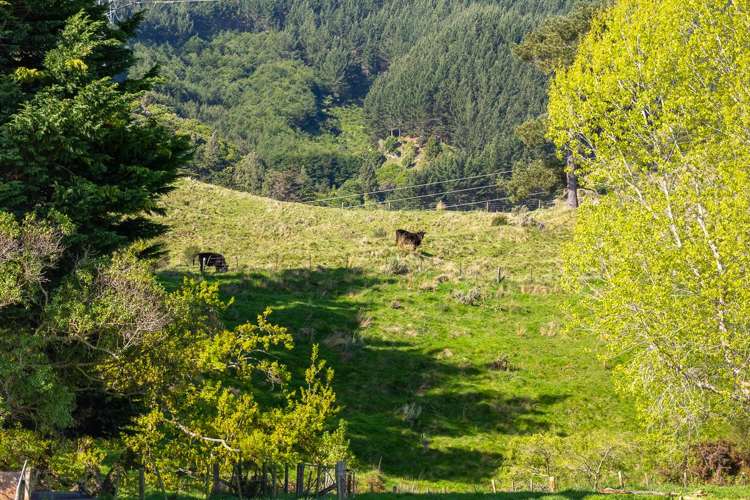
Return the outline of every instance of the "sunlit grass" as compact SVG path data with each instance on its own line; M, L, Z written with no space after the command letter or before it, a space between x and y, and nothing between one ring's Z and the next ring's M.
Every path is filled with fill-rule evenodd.
M493 213L401 212L329 209L277 202L186 180L167 199L170 211L163 221L173 228L166 239L169 255L163 266L162 278L173 286L184 274L198 272L183 257L188 247L225 254L232 270L224 275L209 273L205 277L220 282L224 293L237 299L226 320L235 323L253 318L268 305L274 308L273 319L293 330L300 350L289 360L301 369L312 342L321 343L324 355L336 371L335 386L360 470L381 470L388 488L408 484L417 491L488 491L502 464L510 438L541 432L568 434L600 429L616 433L634 429L631 406L614 395L608 369L596 356L598 343L585 335L570 335L563 330L570 298L561 290L559 251L571 228L572 214L560 207L537 214L545 229L492 225ZM396 228L427 231L425 243L417 254L405 254L394 247ZM509 369L496 369L495 360L506 358Z

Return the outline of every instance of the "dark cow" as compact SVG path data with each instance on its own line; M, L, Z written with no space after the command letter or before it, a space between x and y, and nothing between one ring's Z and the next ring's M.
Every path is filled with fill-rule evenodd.
M426 233L422 231L415 233L410 232L405 230L400 229L396 231L396 242L397 246L405 249L416 250L421 244Z
M217 272L227 272L229 269L225 259L223 255L215 253L205 252L207 253L200 253L195 256L193 260L193 264L195 264L195 258L199 258L200 272L204 272L205 267L215 267Z

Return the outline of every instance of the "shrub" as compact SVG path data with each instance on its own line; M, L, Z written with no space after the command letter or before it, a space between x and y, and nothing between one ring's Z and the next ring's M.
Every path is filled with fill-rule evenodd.
M704 481L709 481L718 484L724 484L728 478L736 476L740 473L742 467L748 463L748 457L740 453L731 442L725 441L712 442L702 443L693 447L692 451L694 464L691 471L693 475L698 477Z
M507 354L499 354L496 359L489 364L489 369L496 371L513 371L514 369Z
M381 493L385 491L385 479L383 475L380 471L378 471L366 477L365 480L368 489L370 493Z
M415 165L416 158L416 154L413 145L404 152L401 164L403 168L410 168Z
M435 136L431 136L427 141L424 150L425 158L429 161L433 160L439 156L442 152L442 146Z
M510 221L507 215L505 214L497 214L499 215L494 216L491 222L492 226L504 226L509 225Z
M382 270L384 274L395 275L402 275L410 273L410 268L407 262L403 259L399 257L393 257L387 261Z
M482 297L482 293L481 289L475 287L467 291L458 290L454 290L452 294L453 299L462 304L476 306L481 302Z
M391 135L385 139L384 144L384 149L386 153L391 154L395 154L399 148L400 144L396 137Z

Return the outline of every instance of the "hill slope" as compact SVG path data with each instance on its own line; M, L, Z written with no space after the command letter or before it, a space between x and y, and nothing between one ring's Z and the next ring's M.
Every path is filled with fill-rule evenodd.
M570 300L559 289L559 248L568 233L572 215L559 208L534 215L544 222L544 229L493 225L493 213L350 211L278 202L191 181L184 181L167 199L169 215L161 220L173 228L166 241L170 253L162 275L169 284L195 269L186 265L183 255L188 246L224 253L233 269L226 275L207 274L207 279L218 280L226 293L238 299L227 319L231 322L252 318L266 306L274 307L274 320L293 329L301 350L308 351L311 340L322 343L324 354L336 370L335 387L349 427L353 450L363 469L380 466L386 478L396 482L413 481L424 487L445 487L462 490L486 486L490 478L497 475L512 439L547 432L568 435L598 431L615 433L632 428L632 410L612 394L608 370L595 358L596 342L584 336L567 336L560 331L563 307ZM394 248L393 233L397 227L428 232L421 253L406 255Z

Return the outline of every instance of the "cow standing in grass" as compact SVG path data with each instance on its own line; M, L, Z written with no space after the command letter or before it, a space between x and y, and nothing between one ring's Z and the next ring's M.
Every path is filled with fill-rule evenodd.
M224 256L216 253L205 252L197 254L193 259L193 264L195 264L195 258L198 258L200 267L200 272L203 273L206 267L215 267L217 272L227 272L229 269Z
M413 251L417 249L421 244L426 233L422 231L415 233L410 232L402 229L396 230L396 242L397 246L403 249L407 249Z

